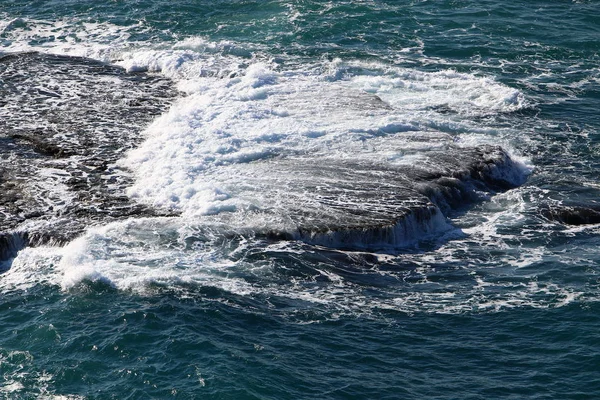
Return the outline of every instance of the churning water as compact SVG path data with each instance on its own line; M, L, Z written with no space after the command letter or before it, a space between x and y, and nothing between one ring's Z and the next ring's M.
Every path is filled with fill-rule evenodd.
M505 4L495 1L146 1L112 2L16 1L0 2L0 399L145 399L149 398L268 399L394 399L597 398L600 394L600 200L600 14L597 1L523 2Z

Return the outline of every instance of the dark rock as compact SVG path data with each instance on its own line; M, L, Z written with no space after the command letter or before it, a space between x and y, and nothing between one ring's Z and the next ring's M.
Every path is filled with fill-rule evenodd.
M87 226L135 216L168 215L131 202L123 192L131 182L127 171L120 170L114 163L142 140L140 132L156 116L163 112L173 98L177 95L168 79L146 74L129 74L124 69L84 58L26 53L0 56L0 104L0 204L0 261L14 257L15 250L24 245L63 244L80 234Z
M547 219L569 225L577 225L600 224L600 205L573 205L571 206L567 205L550 205L541 209L541 214Z
M454 211L462 210L496 192L503 191L523 183L525 175L519 167L501 148L492 145L473 148L452 147L442 151L429 151L420 165L392 165L388 163L342 160L324 157L298 157L278 158L232 167L225 175L241 177L250 192L237 193L240 198L251 198L258 193L269 193L260 201L263 220L282 220L282 230L267 230L264 234L271 239L299 239L307 242L341 248L365 248L374 249L399 246L414 242L425 235L448 229L446 218ZM236 220L228 221L228 214L215 217L224 225L234 225Z

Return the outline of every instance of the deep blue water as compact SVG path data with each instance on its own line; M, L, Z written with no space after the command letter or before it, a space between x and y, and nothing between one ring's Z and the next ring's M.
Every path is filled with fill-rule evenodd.
M13 399L524 399L594 399L600 397L600 224L573 224L548 217L547 208L600 210L600 3L596 1L522 1L506 4L496 1L126 1L1 1L0 6L0 55L31 51L88 58L166 79L180 93L166 112L135 128L146 132L136 151L117 164L132 175L128 194L135 202L177 211L180 216L93 222L80 238L65 244L25 248L3 265L0 281L0 398ZM253 213L290 189L248 178L270 174L254 166L266 157L313 154L372 161L422 163L421 153L450 146L446 142L466 147L487 144L500 145L523 164L527 181L507 191L481 195L480 201L453 209L447 216L451 228L398 248L336 249L292 240L281 242L250 233L281 223ZM31 175L31 193L59 210L88 201L69 194L54 163ZM43 73L32 77L34 88L79 95L102 85L117 85L108 77L85 76L90 86ZM4 93L0 101L4 118L25 109L23 126L46 118L40 107ZM73 123L102 135L105 122L79 115ZM383 111L360 104L366 92L390 106ZM16 162L8 148L0 151L2 172ZM8 87L11 72L4 67L0 88ZM310 203L298 194L298 209ZM58 116L71 113L57 105ZM123 89L123 109L130 94ZM293 174L278 182L295 182Z

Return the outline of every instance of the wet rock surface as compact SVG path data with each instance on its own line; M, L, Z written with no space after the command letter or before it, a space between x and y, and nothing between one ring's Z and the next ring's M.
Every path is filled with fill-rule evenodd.
M248 190L237 189L236 197L245 198L256 197L256 193L264 193L258 202L262 206L254 213L262 213L259 218L281 228L267 230L266 236L273 239L299 239L307 242L341 248L360 248L377 249L413 243L424 235L437 233L448 229L447 217L487 198L492 194L513 188L522 183L525 177L522 171L502 148L495 146L482 146L473 148L450 147L443 150L428 151L415 165L395 165L388 162L356 161L331 158L296 157L280 158L239 166L232 166L226 175L242 177ZM235 225L236 213L231 213L235 216L219 215L213 219L224 221L225 225Z
M129 74L120 68L84 58L25 53L0 56L0 188L0 258L9 258L21 244L65 243L80 233L87 225L139 215L159 215L165 213L129 201L123 192L130 182L129 175L114 163L142 140L140 133L149 122L163 111L177 94L169 80L147 74Z
M0 62L0 160L0 260L11 259L22 246L47 244L63 245L82 233L86 227L133 217L176 215L175 211L157 209L131 201L124 193L132 181L130 174L117 166L116 161L142 141L141 132L148 123L163 112L177 95L170 80L144 73L130 74L119 68L88 59L28 53L3 56ZM520 183L519 169L505 151L495 146L464 148L449 145L443 149L427 151L417 163L411 165L316 156L279 157L231 166L230 175L242 178L230 190L238 197L252 199L258 192L264 196L255 210L249 209L237 223L255 212L273 226L260 233L271 239L295 239L338 247L361 247L394 246L445 227L448 214L481 200L487 195L514 187ZM364 94L355 99L355 106L378 109L387 107L380 99ZM212 218L220 223L236 226L232 221L240 218L240 212L225 212Z

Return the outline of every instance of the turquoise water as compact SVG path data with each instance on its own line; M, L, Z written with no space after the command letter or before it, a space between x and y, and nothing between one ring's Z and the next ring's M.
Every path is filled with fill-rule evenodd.
M76 240L21 249L13 260L4 260L0 282L0 399L201 399L592 399L600 397L600 279L600 225L594 219L575 223L547 210L600 210L598 172L600 165L600 16L598 1L520 2L474 1L299 1L178 1L0 1L0 55L28 52L83 57L123 68L129 73L166 79L176 95L147 121L138 116L111 128L127 139L137 128L142 140L124 139L124 146L137 149L110 161L130 176L126 194L134 202L173 213L166 217L147 216L116 220L93 218ZM518 164L518 186L506 191L478 193L477 201L445 211L446 225L396 247L328 246L297 240L277 241L261 232L286 225L287 216L277 212L310 204L293 171L284 176L259 165L278 156L411 165L425 164L425 153L492 144L502 146ZM58 162L32 165L30 195L64 212L92 200L70 194ZM82 91L105 99L116 81L108 75L84 75L89 85L65 78L74 67L56 75L42 57L32 87L80 98ZM24 125L58 126L37 105L21 103L3 92L0 106ZM100 143L107 122L56 105L57 115L72 122L69 129L96 132ZM8 149L0 151L2 171L17 167ZM3 66L0 90L11 83L13 71ZM55 221L48 216L19 226L27 229ZM128 85L121 108L131 107ZM57 129L55 138L74 139ZM255 210L277 210L266 217Z

